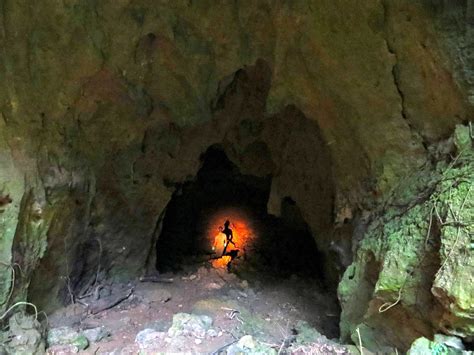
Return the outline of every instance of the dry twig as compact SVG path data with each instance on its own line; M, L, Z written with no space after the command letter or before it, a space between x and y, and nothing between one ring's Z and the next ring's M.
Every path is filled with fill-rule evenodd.
M361 355L363 355L363 349L361 337L359 328L360 327L356 328L357 336L358 334L359 346L359 350Z

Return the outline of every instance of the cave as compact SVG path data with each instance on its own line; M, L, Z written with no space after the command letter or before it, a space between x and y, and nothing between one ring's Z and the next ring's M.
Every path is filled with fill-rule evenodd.
M221 260L225 253L233 250L238 253L236 259L229 264L229 268L238 273L251 269L262 272L288 277L294 274L323 279L323 255L319 252L315 241L295 202L289 196L282 199L281 216L277 217L268 214L267 207L271 185L271 176L259 177L241 174L237 166L230 161L223 150L217 146L211 146L201 157L201 166L194 180L178 186L165 210L160 233L156 243L156 267L159 272L175 271L180 269L184 262L194 260L200 262L207 259L211 264L217 267L227 266L227 260ZM230 228L233 232L233 244L228 243L222 229L227 219L230 223ZM224 252L223 248L227 243L230 248Z
M474 340L473 316L474 98L474 0L369 0L362 2L322 0L280 1L54 1L3 0L0 15L0 217L0 354L85 353L289 353L431 353L470 351Z

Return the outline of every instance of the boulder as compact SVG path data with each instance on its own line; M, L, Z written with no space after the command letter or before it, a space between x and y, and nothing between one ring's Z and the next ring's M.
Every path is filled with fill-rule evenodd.
M209 330L213 322L212 318L206 315L199 315L184 313L178 313L173 316L173 321L172 325L168 331L168 337L185 336L192 336L200 339L205 338L207 330Z
M99 327L88 329L83 330L82 333L87 339L90 343L95 343L100 341L109 336L110 336L110 332L102 326L103 327Z
M8 323L9 325L9 331L5 333L5 339L10 339L3 348L6 353L23 354L43 354L45 350L45 343L43 335L43 330L39 322L33 315L29 315L19 312L11 316ZM0 346L0 351L2 351L2 346Z
M136 336L135 341L142 350L159 349L161 343L165 337L167 333L157 331L153 329L148 328L139 332Z
M76 346L80 350L84 350L89 346L89 342L86 336L80 333L72 328L68 327L60 327L48 330L47 336L47 340L48 346L63 345L69 345Z

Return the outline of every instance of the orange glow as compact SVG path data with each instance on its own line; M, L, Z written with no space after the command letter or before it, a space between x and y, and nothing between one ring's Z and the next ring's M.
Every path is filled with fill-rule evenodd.
M231 257L229 256L223 256L219 258L212 261L212 266L215 268L226 268L228 263L231 261Z
M239 249L239 256L243 255L245 246L251 243L255 236L254 229L251 224L251 221L248 217L245 212L234 208L229 208L220 211L211 217L208 224L206 234L208 241L216 255L218 257L222 255L226 242L226 236L221 231L226 220L230 220L230 229L232 229L233 239L235 246L230 242L226 249L226 253L236 249ZM215 260L212 263L215 268L223 268L231 261L231 257L225 255Z

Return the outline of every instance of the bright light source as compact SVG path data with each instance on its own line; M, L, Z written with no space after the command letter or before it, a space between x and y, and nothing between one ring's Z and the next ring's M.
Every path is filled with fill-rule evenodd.
M207 236L209 243L215 253L215 256L220 258L213 261L213 266L217 268L226 267L228 263L232 260L231 256L226 255L222 255L225 249L226 254L233 250L239 250L239 257L243 254L246 246L251 243L255 235L253 228L251 226L251 220L246 213L241 210L234 208L228 208L223 210L219 211L210 218L207 229ZM232 231L232 243L227 243L227 239L224 233L222 233L224 223L228 220L230 223L229 227Z

